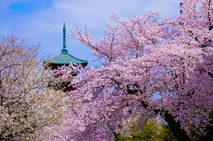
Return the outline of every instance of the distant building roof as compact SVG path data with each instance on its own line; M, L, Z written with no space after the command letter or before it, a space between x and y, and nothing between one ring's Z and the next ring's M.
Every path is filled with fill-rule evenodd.
M65 65L69 65L71 63L74 65L81 65L85 66L89 63L85 60L82 60L75 57L69 54L67 49L66 48L66 29L65 24L64 22L63 33L63 47L61 51L61 54L55 57L54 57L51 59L49 64L52 66L54 67L52 68L57 68L59 66Z
M69 54L67 50L63 49L62 48L61 54L53 58L53 61L52 59L51 64L59 64L64 65L62 64L69 65L70 63L75 64L87 64L88 62L84 60L79 59Z

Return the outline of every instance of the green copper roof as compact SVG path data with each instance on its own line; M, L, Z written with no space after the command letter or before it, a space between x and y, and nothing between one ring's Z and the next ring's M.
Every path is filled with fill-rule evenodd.
M67 53L69 52L65 53L64 52L59 55L53 58L53 62L52 60L51 64L71 64L69 63L76 64L87 64L88 62L84 60L79 59L69 54Z
M67 65L71 63L74 64L82 64L87 65L88 62L84 60L79 59L69 54L67 49L66 48L66 29L65 24L64 22L63 33L63 47L61 51L61 54L53 58L53 59L50 64L61 65Z

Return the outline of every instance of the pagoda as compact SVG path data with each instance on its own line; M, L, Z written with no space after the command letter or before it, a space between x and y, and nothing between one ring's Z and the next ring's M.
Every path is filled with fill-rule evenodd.
M77 58L69 54L67 49L66 48L66 29L65 24L64 22L63 33L63 47L61 51L61 52L62 53L57 56L52 58L49 62L49 66L53 69L57 69L57 68L65 65L66 66L67 66L72 63L74 65L81 65L85 67L86 65L87 67L88 62L84 60L80 59Z
M63 31L63 47L60 54L58 56L54 57L51 59L47 61L44 61L44 64L48 63L47 64L48 68L51 68L52 70L57 69L62 66L70 66L68 65L73 64L75 66L80 65L84 67L86 67L88 63L87 61L80 59L77 58L69 54L67 49L66 48L66 29L65 24L64 22ZM49 86L56 88L54 89L59 89L63 88L63 91L68 91L73 90L72 86L69 86L69 85L72 80L72 78L64 80L60 79L60 76L53 76L53 79L49 82ZM78 75L74 73L73 76L74 76ZM56 86L58 87L55 87Z

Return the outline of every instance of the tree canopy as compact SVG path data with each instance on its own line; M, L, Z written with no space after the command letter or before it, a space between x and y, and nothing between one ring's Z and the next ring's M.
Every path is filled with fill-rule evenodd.
M169 19L161 18L158 12L150 12L142 16L136 15L127 20L121 18L116 15L112 15L111 19L118 23L115 25L107 25L106 31L104 29L105 36L99 39L92 38L86 29L77 29L71 33L74 37L92 49L94 55L103 62L101 67L97 68L92 67L80 70L80 75L74 78L71 85L77 89L69 93L71 100L75 101L75 105L64 120L65 126L61 126L61 130L65 131L57 138L63 140L112 140L115 134L123 132L129 119L140 113L145 115L150 112L159 115L167 122L170 129L178 141L193 141L191 140L207 141L211 140L213 131L211 114L213 107L213 46L212 42L213 32L213 1L209 0L185 0L181 8L183 12L175 19ZM64 78L71 77L70 72L74 70L71 65L70 67L63 67L60 71L64 74ZM75 119L75 124L71 122Z
M42 131L43 127L52 125L54 123L58 123L61 116L65 113L68 108L70 104L69 103L67 94L47 87L51 76L50 74L50 70L43 68L41 60L37 58L38 54L40 50L40 44L28 46L26 40L19 40L13 36L8 36L6 37L2 36L0 40L0 140L4 140L4 141L16 139L25 140L33 140L37 139L37 137L42 135Z

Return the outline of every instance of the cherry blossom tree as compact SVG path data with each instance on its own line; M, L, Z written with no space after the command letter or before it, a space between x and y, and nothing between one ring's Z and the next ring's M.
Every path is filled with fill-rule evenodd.
M213 46L212 42L213 34L213 1L209 0L185 0L181 8L183 12L175 19L163 19L157 12L150 12L143 16L136 15L128 20L123 19L113 14L111 18L118 24L114 25L107 25L104 37L99 39L92 38L89 34L86 28L82 30L78 29L72 32L75 38L92 49L94 55L103 62L101 67L93 67L79 70L80 75L74 78L71 85L77 89L70 92L70 97L75 103L73 108L64 120L64 123L71 122L75 115L82 127L78 130L74 130L79 134L75 136L72 124L62 127L63 131L66 127L66 131L61 135L67 138L63 140L113 140L113 136L118 133L122 133L128 123L128 119L132 119L139 114L154 113L163 118L167 122L170 129L178 141L207 141L212 140L213 126L212 126L213 96ZM73 70L72 66L59 70L64 74L63 78L72 77L69 72Z
M49 126L55 123L58 123L60 118L65 112L68 108L70 104L69 103L67 94L61 91L57 91L48 87L48 83L51 76L48 69L44 70L41 60L37 58L37 56L40 50L40 44L36 45L28 46L25 40L20 41L13 36L9 36L5 37L2 35L0 45L0 140L33 140L42 135L42 128L45 126Z

